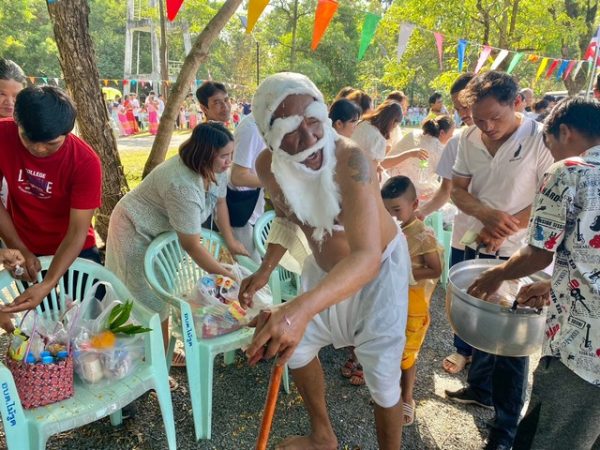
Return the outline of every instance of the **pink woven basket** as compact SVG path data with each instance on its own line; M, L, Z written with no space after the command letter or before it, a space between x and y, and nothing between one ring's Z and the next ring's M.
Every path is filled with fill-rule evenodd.
M22 406L26 409L31 409L50 404L70 398L74 394L73 381L73 358L70 353L68 358L53 364L29 364L19 361L15 361L7 355L6 364L13 376Z

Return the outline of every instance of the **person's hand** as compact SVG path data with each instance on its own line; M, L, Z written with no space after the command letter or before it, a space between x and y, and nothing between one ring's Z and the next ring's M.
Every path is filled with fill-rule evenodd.
M494 238L487 228L483 228L480 232L476 240L479 246L483 245L489 253L494 254L498 251L504 242L506 238Z
M428 160L429 158L429 153L426 149L420 148L417 150L416 151L416 157L421 160Z
M256 292L263 288L267 284L269 280L269 275L260 270L255 273L244 279L241 283L239 292L238 299L242 307L244 308L253 307L253 298Z
M24 270L24 274L18 275L13 271L13 277L29 282L35 282L37 279L37 274L41 269L41 265L38 258L34 254L29 251L23 251L21 252L25 260L22 266Z
M7 270L14 273L17 267L17 266L21 267L25 265L25 259L23 255L19 250L13 249L0 249L0 263L2 263Z
M9 334L13 332L14 330L14 325L12 321L12 315L7 313L4 313L0 312L0 328L4 329Z
M519 231L519 225L520 221L515 217L502 211L494 209L490 209L483 214L484 215L480 219L493 238L504 238L513 234Z
M32 309L38 306L50 292L52 288L48 288L44 283L38 283L33 285L26 290L11 303L11 304L0 307L0 312L5 313L14 313Z
M263 311L249 324L256 327L252 342L246 350L246 355L251 366L255 364L262 359L268 359L278 356L277 365L283 365L289 360L298 344L302 338L310 317L306 316L301 306L302 302L297 299Z
M424 221L426 217L420 209L418 209L414 211L415 216L421 221Z
M545 280L536 282L523 286L519 291L516 298L517 302L521 305L537 308L541 308L550 304L551 280Z
M235 239L233 239L233 240L227 243L226 242L227 247L232 255L237 255L250 256L249 252L241 242Z
M504 280L500 275L499 271L495 268L492 268L482 273L468 289L467 293L472 296L484 300L490 295L496 293Z

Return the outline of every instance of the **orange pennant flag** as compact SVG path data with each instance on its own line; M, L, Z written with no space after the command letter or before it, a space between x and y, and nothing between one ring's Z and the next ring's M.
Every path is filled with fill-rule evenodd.
M28 77L31 83L34 84L35 84L35 77L30 77L32 76Z
M258 19L263 12L270 0L250 0L248 6L248 13L246 33L251 33Z
M540 56L531 54L530 56L529 54L527 61L530 62L537 62L539 59L539 57Z
M338 2L335 0L319 0L316 9L311 50L315 51L319 44L334 15L338 8Z
M110 82L106 79L104 79L103 82L104 86L108 86L108 82Z

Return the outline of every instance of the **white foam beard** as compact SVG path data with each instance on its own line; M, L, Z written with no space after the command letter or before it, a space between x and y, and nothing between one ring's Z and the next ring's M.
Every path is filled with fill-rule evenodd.
M323 124L324 135L315 145L295 155L291 155L279 148L281 140L285 134L297 129L304 117L299 116L291 116L284 119L276 119L273 124L271 136L273 140L268 144L274 143L271 169L283 193L287 203L295 215L301 222L314 228L312 238L320 244L324 238L333 231L335 221L341 210L341 196L335 178L336 157L335 155L337 135L331 125L326 113L326 108L322 103L316 101L307 107L305 117L314 117L320 120ZM317 171L312 169L301 163L318 150L322 150L322 165ZM325 113L323 118L323 108Z

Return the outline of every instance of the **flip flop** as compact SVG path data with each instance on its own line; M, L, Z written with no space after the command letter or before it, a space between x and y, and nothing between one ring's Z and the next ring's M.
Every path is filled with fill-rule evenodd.
M361 386L365 385L365 382L363 370L362 366L358 363L355 368L352 372L350 379L350 384L354 386Z
M411 404L403 402L403 417L404 421L403 426L405 427L414 425L415 417L416 404L414 400L410 403Z
M442 364L443 369L448 373L452 374L456 374L462 371L465 367L467 365L471 362L471 356L467 357L456 352L447 356L444 360L444 362L448 362L455 367L448 369Z
M183 351L179 350L175 350L173 354L171 365L171 367L183 368L186 367L186 363L185 354Z
M353 358L349 358L341 369L341 375L345 378L351 378L354 370L356 369L357 363Z

